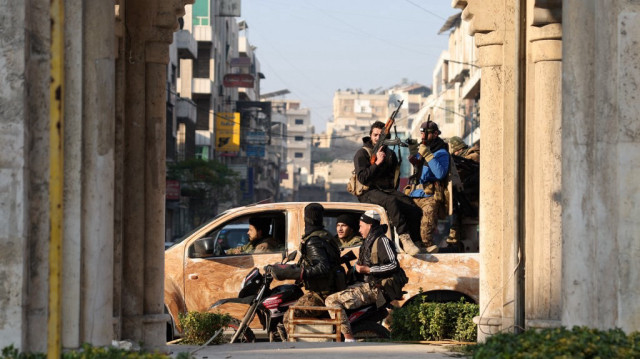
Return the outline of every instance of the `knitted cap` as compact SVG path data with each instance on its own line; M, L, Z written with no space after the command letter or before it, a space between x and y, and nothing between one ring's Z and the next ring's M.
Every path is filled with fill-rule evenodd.
M342 223L347 225L353 229L356 230L358 229L358 225L356 220L353 215L347 214L342 214L337 217L337 219L336 223Z

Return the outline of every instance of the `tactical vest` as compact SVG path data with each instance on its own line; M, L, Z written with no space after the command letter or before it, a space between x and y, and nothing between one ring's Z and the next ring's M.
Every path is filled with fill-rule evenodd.
M317 237L321 239L326 252L329 256L329 262L333 264L327 277L321 278L316 278L311 281L305 280L304 283L306 289L310 291L328 294L340 291L346 288L346 275L344 269L340 264L340 249L336 239L325 230L317 230L302 239L300 246L300 250L302 254L300 262L305 266L311 266L312 264L308 259L306 255L306 250L307 240L313 237Z
M408 278L406 274L399 264L397 268L391 276L380 280L380 285L383 291L385 298L389 301L403 298L402 289L407 282L408 284ZM371 250L371 265L374 266L379 264L378 253L378 242L379 238L376 238L373 243Z

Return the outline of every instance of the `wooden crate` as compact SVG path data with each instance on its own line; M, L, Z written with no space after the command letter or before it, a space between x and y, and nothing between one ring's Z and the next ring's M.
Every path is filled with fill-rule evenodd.
M341 336L341 329L340 324L342 320L342 313L341 308L337 307L303 306L290 306L287 313L289 317L287 329L288 341L306 341L310 342L329 341L334 341L338 342L342 341ZM328 318L295 317L294 313L296 309L300 310L315 311L326 311L333 314L334 319Z

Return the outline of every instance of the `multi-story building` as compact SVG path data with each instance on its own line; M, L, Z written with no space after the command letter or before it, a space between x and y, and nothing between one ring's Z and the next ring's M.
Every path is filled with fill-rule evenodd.
M448 18L441 28L439 33L449 32L449 49L442 52L433 71L433 94L428 97L423 107L427 114L431 114L431 119L437 123L442 133L442 137L460 136L469 144L479 140L479 108L481 71L476 62L476 49L474 36L468 35L469 22L461 22L461 12ZM419 123L414 123L411 132L415 135L419 135Z
M300 185L306 185L312 182L311 176L312 172L311 161L311 150L313 127L311 124L310 109L302 107L301 102L294 100L272 100L272 107L279 109L286 118L286 161L283 163L286 168L286 176L284 174L281 186L283 191L288 194L286 200L298 200L297 194Z

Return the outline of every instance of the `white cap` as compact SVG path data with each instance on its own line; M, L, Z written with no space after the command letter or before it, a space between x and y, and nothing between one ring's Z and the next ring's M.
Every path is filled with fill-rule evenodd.
M375 211L373 210L369 210L367 211L361 215L360 220L368 224L372 224L375 222L379 223L381 219L379 214Z

